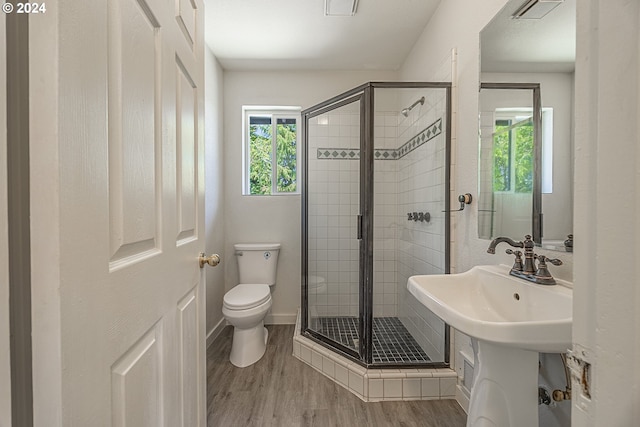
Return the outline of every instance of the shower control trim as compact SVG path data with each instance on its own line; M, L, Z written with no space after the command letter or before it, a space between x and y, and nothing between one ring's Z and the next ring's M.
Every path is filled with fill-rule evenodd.
M408 215L407 220L409 221L413 220L415 222L419 221L422 222L430 222L431 217L429 212L410 212L406 214Z

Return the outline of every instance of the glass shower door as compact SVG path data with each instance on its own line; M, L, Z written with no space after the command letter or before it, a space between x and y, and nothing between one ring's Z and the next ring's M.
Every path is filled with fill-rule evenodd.
M306 319L308 330L331 341L342 351L357 357L360 351L360 332L361 327L360 302L360 251L359 244L360 182L360 145L362 96L357 94L310 113L305 122L308 141L305 157L307 164L306 190L304 200L306 207L307 258L306 291L307 302Z

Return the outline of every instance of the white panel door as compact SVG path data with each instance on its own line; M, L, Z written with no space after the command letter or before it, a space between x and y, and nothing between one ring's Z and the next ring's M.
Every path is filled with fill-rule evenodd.
M34 338L35 425L151 427L205 426L205 316L204 271L198 267L197 256L204 247L203 18L203 0L189 0L186 8L171 0L68 0L50 8L44 16L30 20L31 42L36 53L48 42L55 48L54 64L43 64L42 55L31 54L31 78L35 86L48 78L57 90L51 110L55 120L58 170L53 183L33 173L36 196L48 184L57 195L52 216L58 215L57 230L50 232L58 239L57 276L52 281L58 288L59 320L58 345ZM49 233L36 223L47 207L32 194L36 250ZM58 382L61 395L58 403L46 402L41 390L55 387ZM41 374L42 367L56 357L59 350L58 375ZM47 113L41 105L43 99L32 95L32 115ZM47 285L37 280L32 286L39 305ZM32 138L32 165L37 162L39 138ZM35 278L47 275L34 253ZM33 316L46 316L46 310L37 310ZM34 135L38 135L38 123L33 122Z
M6 120L6 37L0 37L0 426L11 426L11 393L10 360L9 309L9 284L8 261L8 233L7 210L7 164L6 151L7 147ZM6 20L6 15L0 14L0 34L6 34L5 26Z

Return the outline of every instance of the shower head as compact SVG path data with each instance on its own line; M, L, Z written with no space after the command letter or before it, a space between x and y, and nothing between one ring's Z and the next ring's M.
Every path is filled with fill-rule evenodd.
M423 96L409 107L402 110L401 109L401 114L406 117L408 117L410 111L418 104L424 105L425 99L425 97Z

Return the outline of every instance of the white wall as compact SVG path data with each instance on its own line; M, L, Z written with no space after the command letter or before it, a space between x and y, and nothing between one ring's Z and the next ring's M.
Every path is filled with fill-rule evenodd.
M640 134L638 118L640 114L640 5L637 0L585 0L578 2L576 80L576 113L575 208L574 223L576 237L573 341L577 356L591 363L591 399L583 398L579 384L574 381L572 418L575 426L623 426L640 425L640 298L638 262L640 251Z
M222 315L221 310L225 287L224 282L224 264L236 262L229 253L224 251L225 247L224 237L225 233L224 220L224 161L223 138L223 70L210 49L205 46L205 189L205 249L207 254L217 253L221 256L222 264L215 268L206 268L206 318L207 344L212 341L226 324Z
M0 42L0 172L0 219L0 385L0 427L11 426L11 386L10 363L9 302L8 246L7 193L7 166L6 149L7 145L6 112L6 39L2 38ZM6 15L1 15L0 20L0 34L5 34Z
M432 80L442 75L442 58L448 58L452 49L456 49L457 55L455 64L457 72L454 76L453 123L452 136L454 140L452 151L452 183L453 201L458 194L469 193L476 196L478 189L478 134L479 32L505 4L507 0L488 0L481 2L470 2L462 0L449 0L441 4L412 50L400 71L401 80ZM503 253L492 255L486 253L489 241L478 238L477 204L473 203L463 211L453 214L452 246L452 272L463 272L478 264L512 264L511 258ZM467 337L456 332L453 341L455 346L452 356L459 376L463 373L462 361L458 357L458 351L464 351L469 355L473 354ZM556 277L572 279L573 255L564 253L557 256L566 262L552 271Z
M224 76L224 147L225 169L225 253L233 254L233 244L239 242L263 242L274 241L282 243L278 266L277 282L272 291L273 305L266 323L294 323L296 311L300 305L301 200L299 195L269 196L242 196L242 105L280 106L299 106L305 109L368 81L379 80L396 80L396 73L379 71L299 72L259 72L225 71ZM230 258L225 264L225 290L230 289L238 283L237 262Z

